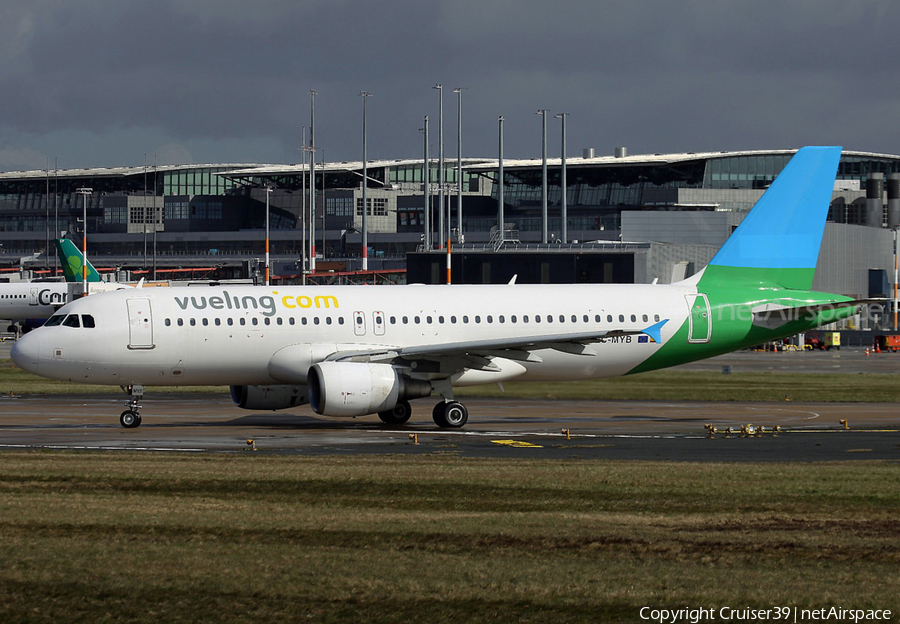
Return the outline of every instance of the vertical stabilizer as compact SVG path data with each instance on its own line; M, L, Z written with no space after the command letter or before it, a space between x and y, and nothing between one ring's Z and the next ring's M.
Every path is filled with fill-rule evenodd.
M81 282L83 278L82 263L83 265L83 255L73 242L68 239L56 239L55 242L58 256L65 278L67 282ZM101 282L99 274L88 260L87 267L87 282Z
M804 147L797 152L743 221L717 253L704 272L701 283L726 283L734 280L773 283L786 288L808 290L811 286L830 204L841 151L841 147Z

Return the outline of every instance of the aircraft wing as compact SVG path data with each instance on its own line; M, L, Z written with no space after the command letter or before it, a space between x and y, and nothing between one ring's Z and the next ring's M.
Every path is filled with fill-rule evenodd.
M661 329L669 320L665 319L644 329L621 329L599 330L561 334L536 335L517 338L506 338L421 345L388 349L337 352L326 359L334 361L350 360L359 361L383 361L419 359L434 360L457 357L470 357L479 362L478 368L485 357L498 356L516 360L523 360L537 362L542 360L532 352L541 349L552 349L573 354L591 356L598 355L589 345L613 337L644 334L656 343L661 342Z

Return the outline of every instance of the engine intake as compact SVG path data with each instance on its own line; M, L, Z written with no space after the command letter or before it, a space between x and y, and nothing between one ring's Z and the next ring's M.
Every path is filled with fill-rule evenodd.
M321 415L351 417L383 412L394 408L399 402L429 396L433 390L430 382L411 378L401 374L397 369L388 364L355 363L351 362L321 362L310 367L308 374L308 384L310 404L315 412Z

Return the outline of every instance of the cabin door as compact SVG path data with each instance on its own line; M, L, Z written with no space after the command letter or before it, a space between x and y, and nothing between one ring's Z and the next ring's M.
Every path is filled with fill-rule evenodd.
M129 319L129 349L154 349L152 323L151 306L148 298L128 298L126 301Z
M688 343L705 343L709 342L711 334L711 320L710 305L707 296L703 293L699 294L686 295L687 302L690 309Z

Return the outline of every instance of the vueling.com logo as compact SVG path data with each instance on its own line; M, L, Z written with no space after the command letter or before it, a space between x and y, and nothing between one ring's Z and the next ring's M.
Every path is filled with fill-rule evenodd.
M266 316L273 316L277 311L277 291L273 291L271 295L256 296L252 295L234 296L223 290L221 295L207 296L196 296L174 297L176 304L183 310L190 308L198 310L210 309L217 310L262 310L262 314ZM340 308L337 298L332 295L317 295L313 296L301 295L285 295L280 297L280 303L285 309Z

